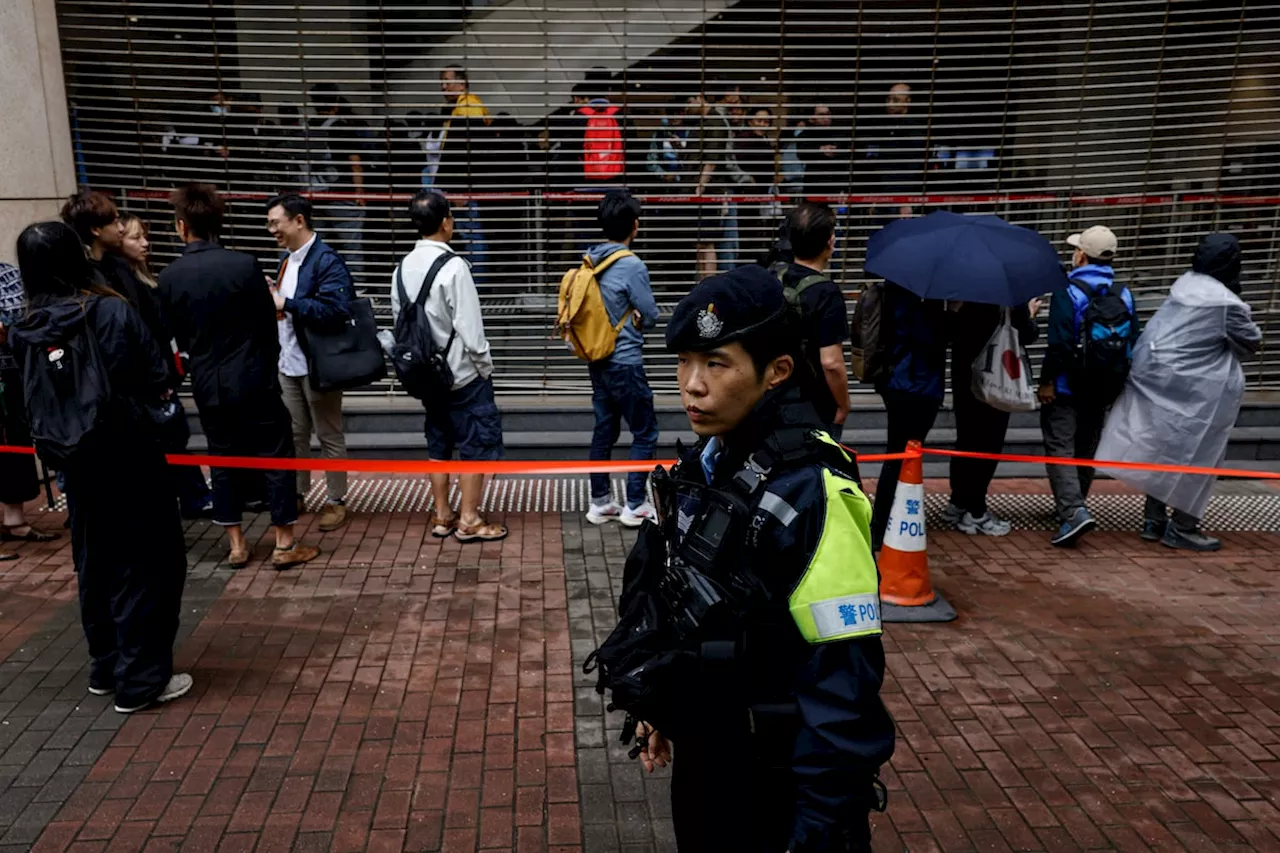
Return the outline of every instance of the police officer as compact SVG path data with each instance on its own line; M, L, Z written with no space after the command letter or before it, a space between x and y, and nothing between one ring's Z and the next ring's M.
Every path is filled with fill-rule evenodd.
M758 266L745 266L702 281L679 303L666 332L667 347L678 355L678 383L697 442L668 474L654 480L661 522L645 527L629 560L619 629L599 651L603 685L612 688L614 704L636 718L634 752L650 772L673 758L672 809L678 848L683 853L837 853L870 851L869 811L885 807L878 771L894 750L894 725L879 697L884 671L877 575L869 544L870 505L858 485L855 460L823 432L808 393L823 381L804 367L798 311L773 274Z

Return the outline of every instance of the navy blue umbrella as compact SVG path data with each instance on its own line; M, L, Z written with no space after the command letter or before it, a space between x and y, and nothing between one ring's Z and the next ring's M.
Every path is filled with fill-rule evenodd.
M869 237L865 271L893 282L925 299L956 300L1013 307L1034 298L1067 286L1067 280L1055 248L1035 230L1013 225L996 216L966 216L940 210L925 217L894 221Z

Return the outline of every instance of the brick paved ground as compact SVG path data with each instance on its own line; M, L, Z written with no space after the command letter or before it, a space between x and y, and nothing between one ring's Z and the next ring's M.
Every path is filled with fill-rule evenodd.
M899 726L898 750L884 777L891 794L889 813L874 822L877 853L1030 850L1280 851L1280 662L1278 536L1229 534L1223 554L1185 556L1119 533L1095 534L1076 553L1051 550L1044 534L1017 533L1000 541L945 533L932 535L930 550L936 583L962 614L952 625L889 626L886 638L889 676L883 695ZM586 853L672 851L665 773L644 778L617 742L621 714L606 715L589 677L578 675L577 732ZM564 534L575 664L608 633L629 535L615 527L594 528L566 516Z
M420 514L359 515L345 530L322 537L323 561L281 576L257 563L237 573L224 567L218 534L199 522L187 530L192 567L177 660L196 674L197 689L181 702L125 720L88 694L67 543L22 546L20 562L0 564L0 850L378 850L671 851L666 779L643 776L615 741L618 728L576 666L610 624L613 592L631 534L615 526L592 528L574 515L510 515L510 540L482 548L432 540ZM875 827L878 853L991 850L1280 850L1280 696L1274 535L1231 534L1220 556L1186 557L1114 532L1093 536L1076 554L1050 551L1041 533L1019 533L998 542L937 533L930 546L937 582L962 614L951 626L890 627L887 699L901 730L898 753L885 774L892 805Z

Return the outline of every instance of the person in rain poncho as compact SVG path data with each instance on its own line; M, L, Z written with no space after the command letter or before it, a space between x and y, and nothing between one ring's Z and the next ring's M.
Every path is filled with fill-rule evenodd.
M1246 381L1240 360L1258 352L1262 335L1240 295L1241 248L1235 236L1213 233L1200 241L1191 270L1175 281L1167 299L1141 334L1125 389L1110 413L1097 454L1097 459L1217 468L1225 457L1229 435L1241 406ZM1108 473L1148 494L1142 538L1176 548L1200 551L1218 550L1222 543L1198 530L1216 479L1211 476L1113 469Z

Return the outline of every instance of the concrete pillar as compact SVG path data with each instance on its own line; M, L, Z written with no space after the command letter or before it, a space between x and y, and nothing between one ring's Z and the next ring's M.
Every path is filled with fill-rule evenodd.
M54 0L5 0L0 3L0 103L4 104L4 120L0 122L0 260L13 262L16 237L25 226L34 221L55 217L63 198L76 190L74 166Z

